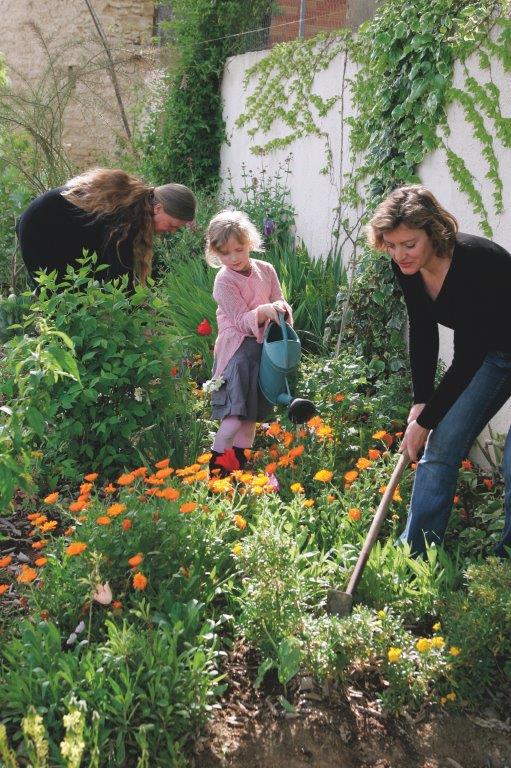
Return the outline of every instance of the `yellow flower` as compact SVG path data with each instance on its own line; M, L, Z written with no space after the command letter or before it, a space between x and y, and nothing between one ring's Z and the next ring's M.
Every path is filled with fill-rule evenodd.
M454 656L458 656L461 652L461 650L459 647L455 646L451 646L449 650L450 655Z
M380 430L375 433L372 436L373 439L380 440L383 438L386 433L386 431L384 430Z
M387 656L388 656L388 662L393 663L398 662L402 654L402 648L392 647L390 648L389 648Z
M383 620L384 619L386 618L386 614L384 610L380 610L377 615L378 615L379 618Z
M233 555L238 556L241 554L242 550L242 546L240 543L236 543L232 548L232 550L231 550Z
M420 638L416 643L416 649L421 653L423 653L429 651L431 647L431 640L430 640L426 638Z
M433 631L437 632L441 630L441 624L440 622L436 622L432 627Z
M244 530L247 526L247 522L245 518L238 514L234 516L234 523L240 530Z
M363 470L369 467L372 463L370 460L363 457L361 457L357 460L356 465L359 470Z
M309 508L313 507L315 505L315 501L312 499L305 499L302 503L304 507Z
M203 464L207 464L211 458L212 454L211 452L200 455L197 459L197 463L202 465Z
M437 636L438 637L433 637L431 641L431 646L434 648L438 649L442 649L445 645L445 641L443 637Z
M290 489L294 494L299 494L304 493L304 489L302 485L298 482L291 484Z
M333 472L332 471L323 469L324 470L320 470L314 475L314 479L321 482L325 482L326 483L331 481L333 476Z
M457 696L455 692L451 692L446 695L446 699L452 702L453 702L456 700Z
M266 485L268 483L268 479L267 475L263 475L261 474L254 477L252 478L251 483L254 486L258 486L262 487Z

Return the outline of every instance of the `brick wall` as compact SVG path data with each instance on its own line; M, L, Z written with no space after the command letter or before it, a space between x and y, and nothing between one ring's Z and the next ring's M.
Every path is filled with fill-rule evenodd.
M332 31L345 26L348 0L305 0L305 10L304 37L311 37L322 31ZM269 36L269 46L282 42L294 39L299 36L300 0L278 0L279 13L273 15Z

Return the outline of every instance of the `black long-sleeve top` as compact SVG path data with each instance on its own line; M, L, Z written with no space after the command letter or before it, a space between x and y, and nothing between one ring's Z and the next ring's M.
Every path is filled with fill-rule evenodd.
M402 288L409 318L409 341L414 403L427 403L416 422L428 429L435 427L465 389L481 365L487 353L491 351L511 352L511 313L509 307L511 292L511 255L503 248L485 238L458 233L450 266L438 295L433 301L427 293L420 272L409 276L404 275L396 264L392 262L393 269ZM434 383L438 358L439 344L438 323L454 330L454 355L452 363L435 389Z
M95 217L71 203L61 194L64 187L50 190L36 198L22 214L17 224L21 255L32 278L38 270L57 271L58 278L62 278L68 265L79 268L78 259L82 259L84 250L89 254L95 252L98 257L98 264L107 264L109 269L98 272L98 278L103 281L128 274L131 285L133 277L133 239L134 233L130 231L127 238L120 244L118 254L115 235L111 237L113 222L107 217Z

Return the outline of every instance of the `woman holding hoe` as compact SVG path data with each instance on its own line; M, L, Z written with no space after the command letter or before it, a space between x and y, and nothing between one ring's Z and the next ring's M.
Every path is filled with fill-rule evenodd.
M50 190L35 199L21 216L17 224L17 231L22 257L32 279L39 270L57 271L57 280L62 279L69 264L75 268L85 252L98 254L98 264L106 264L108 268L100 273L101 280L110 280L128 273L130 286L137 282L143 284L151 273L154 234L172 233L194 220L196 201L192 191L179 183L153 187L122 170L94 168L70 180L62 187Z
M379 251L386 251L392 259L392 267L403 292L409 319L409 347L413 387L413 401L401 447L414 461L425 444L425 449L417 467L407 524L400 540L410 544L413 554L424 554L426 543L440 543L444 535L453 501L460 463L483 428L511 396L511 326L509 308L511 285L511 255L500 246L482 237L459 233L456 218L444 209L429 190L419 185L397 188L377 208L368 226L369 243ZM503 469L506 487L504 531L495 552L506 557L506 547L511 547L511 428L505 443ZM452 363L436 387L435 380L439 346L438 323L454 330L454 355Z

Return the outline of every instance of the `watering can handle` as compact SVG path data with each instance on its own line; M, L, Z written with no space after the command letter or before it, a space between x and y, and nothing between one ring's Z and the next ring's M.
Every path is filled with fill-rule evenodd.
M280 312L277 312L278 318L279 318L279 322L282 333L282 338L285 342L288 338L287 330L287 326L285 320L285 314Z

